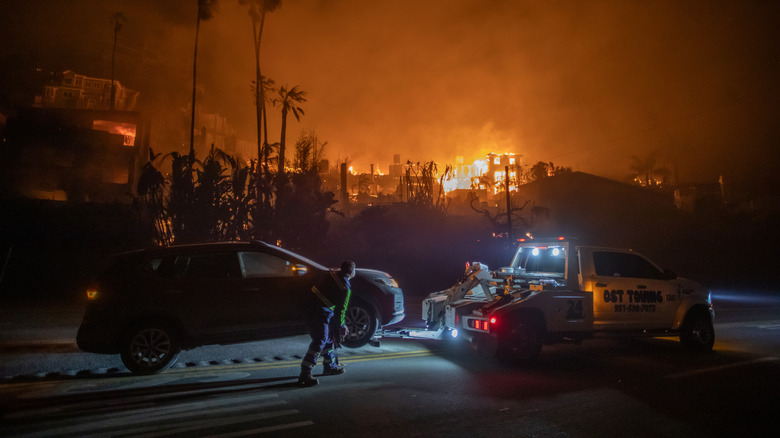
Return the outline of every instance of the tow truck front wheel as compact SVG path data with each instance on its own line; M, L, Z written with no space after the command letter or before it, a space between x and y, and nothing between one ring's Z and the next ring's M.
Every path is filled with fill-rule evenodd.
M714 343L714 329L711 319L707 313L703 311L697 311L687 315L680 332L680 340L683 347L691 351L700 352L707 352L712 350Z
M508 361L512 363L522 365L530 363L537 357L540 352L542 347L541 330L538 324L530 319L522 319L513 325L508 331L498 338L497 355L500 359Z

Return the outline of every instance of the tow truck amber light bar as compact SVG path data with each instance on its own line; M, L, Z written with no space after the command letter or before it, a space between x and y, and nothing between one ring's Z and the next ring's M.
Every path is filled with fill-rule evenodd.
M528 239L524 238L520 238L516 240L519 242L524 242L528 241L533 240L533 237L531 236L530 235ZM563 236L559 236L558 238L557 236L557 240L561 241L565 241L563 240L567 239Z

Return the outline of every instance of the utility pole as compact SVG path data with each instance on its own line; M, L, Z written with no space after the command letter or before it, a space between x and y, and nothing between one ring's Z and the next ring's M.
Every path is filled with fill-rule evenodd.
M116 47L117 43L117 39L118 33L121 29L125 20L125 18L122 12L116 12L112 17L112 21L114 24L114 37L112 53L111 78L111 83L110 108L113 112L115 109L115 101L116 89L114 76L115 58Z
M506 201L508 228L508 237L510 243L512 240L512 216L510 191L510 187L509 166L505 166L505 181L506 197Z
M349 199L347 187L347 163L343 162L340 167L341 185L341 199L344 204L343 209L344 207L345 216L349 218Z

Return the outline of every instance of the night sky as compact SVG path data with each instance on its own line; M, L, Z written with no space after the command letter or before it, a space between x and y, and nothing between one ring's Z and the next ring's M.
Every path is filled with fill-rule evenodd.
M289 117L288 145L294 142L301 130L314 130L327 145L326 153L332 162L346 158L365 171L372 162L385 171L397 152L404 161L436 161L442 167L460 154L468 163L490 151L522 153L524 162L549 161L581 171L623 179L629 172L630 157L658 152L659 164L677 173L680 182L717 181L719 174L742 180L753 174L773 183L765 176L778 171L780 136L780 1L487 0L283 0L282 7L267 17L262 50L263 73L280 85L299 86L309 95L300 124ZM110 17L119 10L129 19L118 35L122 56L117 62L116 79L141 92L148 112L184 118L189 93L197 0L5 0L0 3L0 69L8 69L21 60L54 70L70 69L89 76L109 77L113 32ZM203 108L229 117L243 139L254 141L254 106L250 86L255 72L250 17L237 0L221 0L215 18L201 23L199 69ZM278 109L271 109L270 139L277 142L280 128ZM152 136L152 147L163 152L172 145L157 144L163 136ZM136 63L132 53L144 53L144 63Z

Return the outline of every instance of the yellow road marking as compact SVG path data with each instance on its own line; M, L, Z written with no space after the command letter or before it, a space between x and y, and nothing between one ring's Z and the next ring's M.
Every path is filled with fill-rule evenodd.
M189 368L178 368L166 371L166 374L181 373L186 373L191 374L195 371L207 373L222 370L229 370L237 372L250 370L271 369L275 369L299 366L301 362L300 358L294 360L290 360L244 364L244 363L220 365L216 365L205 367ZM382 353L354 356L338 359L342 363L353 363L369 361L395 359L428 356L434 354L429 350L414 350L406 352Z

